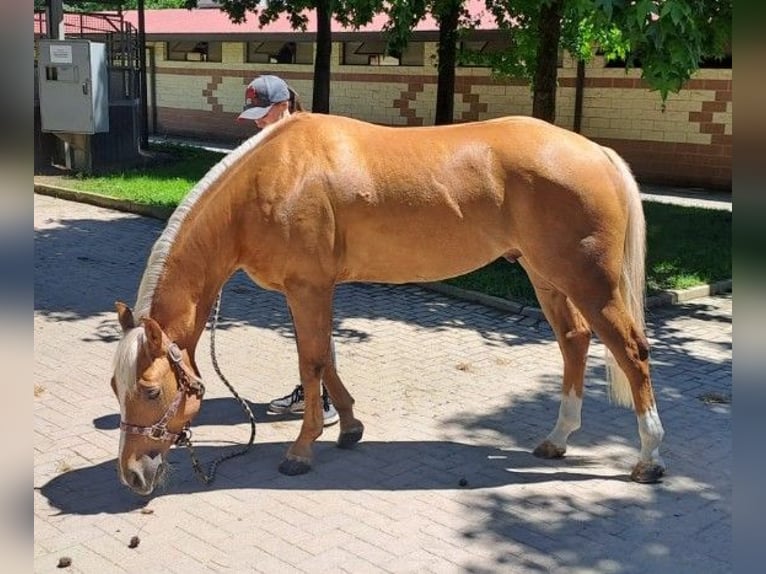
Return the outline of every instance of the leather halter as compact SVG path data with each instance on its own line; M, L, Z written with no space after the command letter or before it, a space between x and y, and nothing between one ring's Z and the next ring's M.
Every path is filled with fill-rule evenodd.
M171 343L168 347L167 353L171 366L175 373L178 385L178 390L173 400L160 420L152 426L142 426L120 421L120 427L121 431L146 437L153 440L164 441L182 442L191 436L188 422L178 434L168 431L167 424L176 414L184 395L191 394L199 394L200 401L204 395L205 389L203 382L194 374L190 372L183 363L181 351L176 343Z

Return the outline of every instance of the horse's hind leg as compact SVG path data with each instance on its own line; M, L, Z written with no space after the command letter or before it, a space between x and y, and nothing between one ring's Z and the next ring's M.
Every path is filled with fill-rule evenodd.
M546 282L531 270L526 270L533 285L542 310L554 332L562 354L564 363L561 400L558 418L555 426L544 441L538 445L534 451L535 456L543 458L559 458L565 454L569 435L580 427L585 368L591 333L589 326L583 317L566 296Z
M590 323L594 330L609 350L627 379L634 408L637 417L641 446L639 461L633 469L631 477L634 481L643 483L656 482L665 473L665 466L659 454L659 448L664 432L657 410L649 372L649 346L644 334L637 329L626 308L619 293L615 291L604 298L594 297L592 293L578 302L578 306ZM618 373L610 380L613 385L620 384L624 378Z

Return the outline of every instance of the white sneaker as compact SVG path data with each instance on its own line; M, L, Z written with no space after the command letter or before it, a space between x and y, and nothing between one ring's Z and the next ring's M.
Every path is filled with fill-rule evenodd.
M302 385L297 385L291 393L285 396L273 400L269 403L268 410L273 413L278 414L292 413L293 414L301 414L305 411L304 394Z
M326 391L322 396L323 410L323 426L327 427L333 425L339 421L339 416Z
M289 394L271 401L268 406L268 411L275 414L303 414L305 408L304 393L302 385L297 385L293 391ZM324 426L329 426L338 422L339 416L328 395L325 391L322 395L323 408Z

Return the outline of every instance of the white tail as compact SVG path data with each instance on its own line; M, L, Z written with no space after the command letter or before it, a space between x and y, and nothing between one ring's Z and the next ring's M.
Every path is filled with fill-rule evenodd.
M646 225L638 186L627 163L613 149L602 147L620 173L623 183L623 190L626 195L628 210L628 226L625 239L620 285L620 293L637 330L643 334L645 327L644 311L645 291ZM611 353L606 349L607 380L609 385L609 397L616 404L628 407L633 407L633 398L629 381Z

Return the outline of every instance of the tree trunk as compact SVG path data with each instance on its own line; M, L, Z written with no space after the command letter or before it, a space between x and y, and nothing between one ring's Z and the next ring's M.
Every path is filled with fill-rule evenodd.
M324 0L317 3L317 37L312 104L312 112L329 114L330 109L330 75L332 44L331 24L333 11L333 0Z
M454 116L455 75L457 44L457 28L462 0L453 0L443 14L436 14L439 21L438 71L436 108L435 115L435 125L452 124Z
M533 81L533 116L554 123L556 114L556 97L559 44L561 33L561 23L563 12L564 0L552 0L549 4L544 4L541 8L538 30L540 41L537 52L536 70Z

